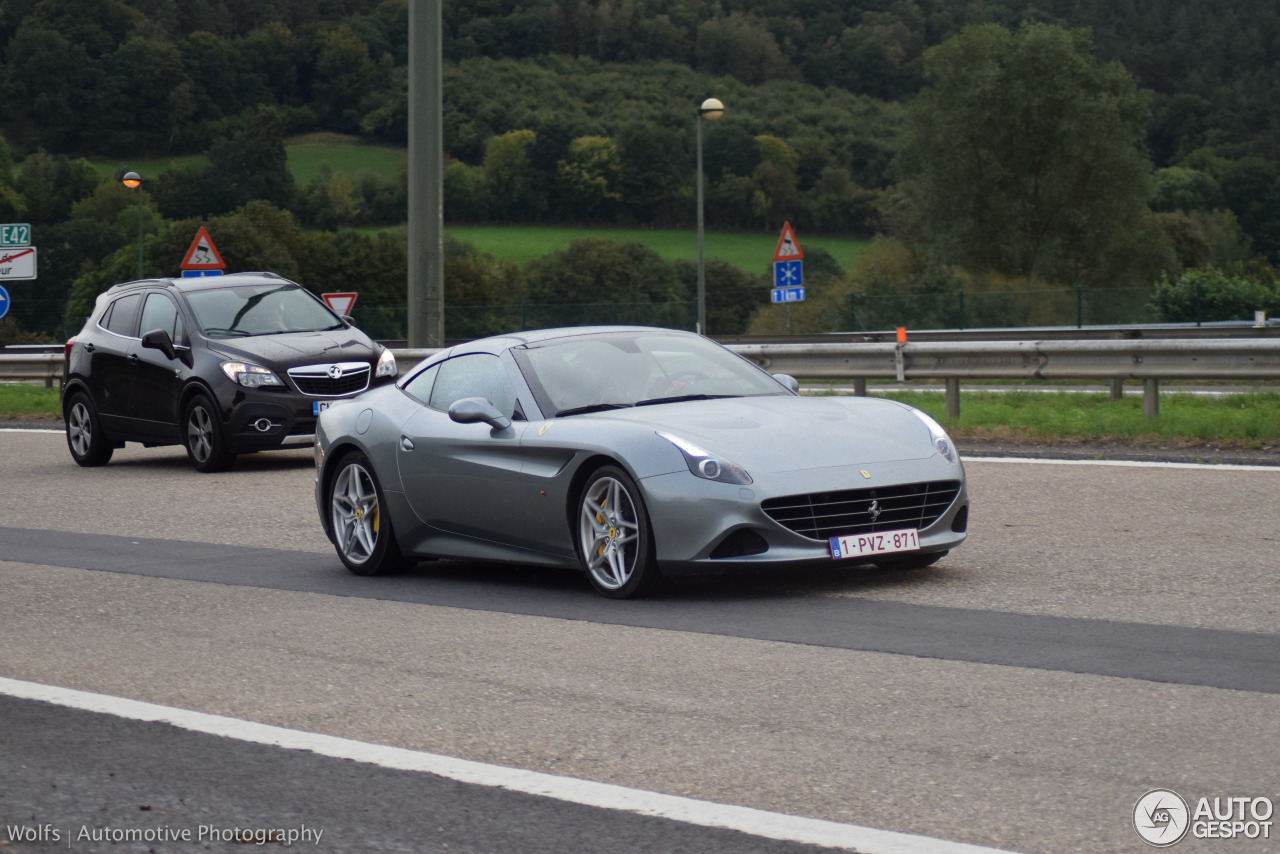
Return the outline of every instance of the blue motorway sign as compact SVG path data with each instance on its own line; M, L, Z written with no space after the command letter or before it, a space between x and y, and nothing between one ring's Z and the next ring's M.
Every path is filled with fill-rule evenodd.
M805 297L805 288L801 287L791 287L787 288L773 288L771 291L771 298L773 303L784 303L804 301Z
M0 318L3 318L8 312L10 305L10 299L7 291L0 285Z
M803 285L803 262L799 260L774 262L774 288L793 288Z
M193 278L202 277L223 276L223 270L213 270L201 269L195 270L185 269L181 271L182 278Z

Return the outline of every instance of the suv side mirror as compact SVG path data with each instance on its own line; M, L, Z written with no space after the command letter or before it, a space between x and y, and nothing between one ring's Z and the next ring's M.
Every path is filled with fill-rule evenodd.
M454 422L463 424L483 422L498 430L505 429L511 425L511 421L487 400L477 397L457 399L448 409L448 415Z
M177 354L173 342L168 332L162 329L156 329L146 333L141 337L142 347L159 350L170 360L176 360Z

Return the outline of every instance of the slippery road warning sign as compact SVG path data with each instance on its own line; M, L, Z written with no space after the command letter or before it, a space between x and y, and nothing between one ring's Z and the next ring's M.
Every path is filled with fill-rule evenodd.
M226 267L206 228L201 225L180 266L182 270L222 270Z
M784 222L773 260L777 262L802 260L804 256L792 227L789 222Z

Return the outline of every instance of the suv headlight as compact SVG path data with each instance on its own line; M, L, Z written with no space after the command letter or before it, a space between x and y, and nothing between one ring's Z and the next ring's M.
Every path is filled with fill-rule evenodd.
M390 349L384 349L379 357L375 374L376 377L382 377L386 376L395 377L398 372L395 357Z
M958 454L953 443L944 429L936 420L920 410L912 408L911 410L916 417L922 421L929 431L933 445L940 454L951 463L956 463L958 459Z
M277 375L268 369L251 363L232 361L221 362L221 368L229 379L245 387L253 388L271 386L283 387L284 383Z
M680 450L691 473L700 478L723 483L742 485L753 483L750 475L740 466L724 458L719 457L684 439L662 431L656 431L658 435L665 439Z

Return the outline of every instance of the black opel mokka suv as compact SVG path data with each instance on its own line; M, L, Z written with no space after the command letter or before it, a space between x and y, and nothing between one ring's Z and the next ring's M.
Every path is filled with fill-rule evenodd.
M83 329L66 344L61 396L69 450L81 466L104 465L127 440L147 446L184 444L193 467L204 473L228 469L237 454L312 444L316 417L329 403L396 379L395 357L304 288L273 273L240 273L220 277L141 280L117 285L102 293Z

